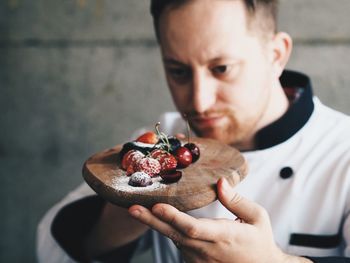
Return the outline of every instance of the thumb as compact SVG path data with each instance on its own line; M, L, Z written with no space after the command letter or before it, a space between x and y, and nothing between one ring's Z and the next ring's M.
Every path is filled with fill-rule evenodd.
M220 178L217 183L218 195L220 201L228 210L247 223L251 224L255 224L261 222L261 221L265 222L266 216L268 219L268 215L266 210L256 203L249 200L236 193L233 189L229 184L226 179Z

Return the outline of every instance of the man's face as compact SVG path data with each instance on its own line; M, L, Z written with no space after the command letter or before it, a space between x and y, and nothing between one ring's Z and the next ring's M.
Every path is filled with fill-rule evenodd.
M247 29L246 14L242 1L202 0L188 3L180 7L167 9L162 14L159 24L161 49L167 80L174 102L180 113L186 115L191 126L198 136L212 138L231 144L241 149L246 147L247 142L252 140L256 131L262 128L262 121L266 115L271 92L274 81L268 50L268 42L264 43L254 32Z

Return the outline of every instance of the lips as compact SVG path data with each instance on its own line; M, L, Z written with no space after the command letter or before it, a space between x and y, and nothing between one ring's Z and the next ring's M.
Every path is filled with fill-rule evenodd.
M190 119L192 123L196 125L198 127L203 127L216 126L224 119L224 115L211 115L207 116L197 116Z

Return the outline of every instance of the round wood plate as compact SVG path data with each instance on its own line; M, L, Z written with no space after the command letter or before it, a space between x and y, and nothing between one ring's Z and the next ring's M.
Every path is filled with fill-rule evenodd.
M172 205L182 211L186 211L196 209L205 206L209 204L217 199L216 188L216 182L220 177L224 177L233 185L237 184L247 175L247 164L244 158L239 151L234 148L212 139L194 138L190 141L196 143L200 149L201 155L197 162L182 170L183 176L178 182L170 184L164 184L159 177L153 179L154 181L153 185L145 187L132 187L127 184L128 178L120 167L120 161L119 154L122 144L108 150L95 154L86 161L83 167L83 176L85 180L95 192L111 203L124 207L129 207L134 204L139 204L149 208L158 203L166 203Z

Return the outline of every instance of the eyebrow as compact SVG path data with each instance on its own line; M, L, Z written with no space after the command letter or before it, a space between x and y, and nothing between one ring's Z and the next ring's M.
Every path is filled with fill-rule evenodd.
M186 66L185 64L178 61L174 59L170 58L164 58L163 60L164 64L180 66Z
M220 56L209 60L209 64L222 61L223 60L231 60L238 63L241 61L239 58L229 57L227 55L226 59L224 56ZM174 59L170 58L164 58L163 60L164 64L178 66L189 66L185 64Z

